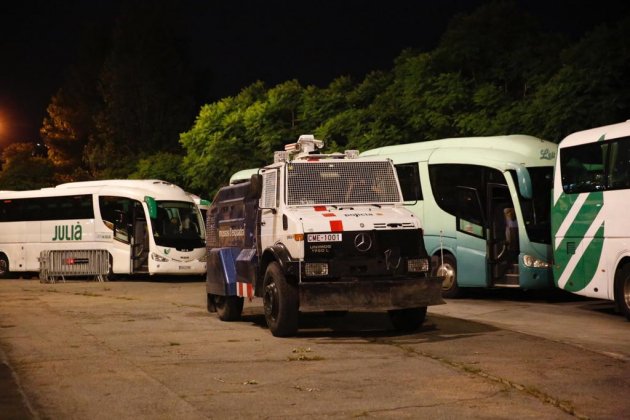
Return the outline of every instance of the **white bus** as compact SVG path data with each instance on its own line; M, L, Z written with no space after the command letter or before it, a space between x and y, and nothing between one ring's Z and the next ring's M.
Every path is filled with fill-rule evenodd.
M554 279L558 287L578 295L615 301L621 312L630 320L630 218L627 212L630 204L630 120L622 123L595 128L574 133L566 137L559 145L554 184L552 219L554 238Z
M384 147L364 152L360 156L386 156L394 161L406 202L421 220L424 230L425 245L429 254L439 258L436 274L444 277L443 297L458 297L465 287L507 287L527 289L553 288L550 263L551 259L550 195L557 145L534 137L522 135L488 137L455 138Z
M192 197L178 186L159 180L103 180L61 184L55 187L28 191L0 191L0 275L5 277L11 272L39 272L42 252L57 251L104 250L109 254L109 274L135 274L202 275L206 272L205 229L199 210Z

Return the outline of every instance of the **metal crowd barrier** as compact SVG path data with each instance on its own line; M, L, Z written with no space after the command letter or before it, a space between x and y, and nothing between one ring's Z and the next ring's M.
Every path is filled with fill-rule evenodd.
M64 281L66 277L92 277L100 282L107 281L107 277L109 272L109 253L105 250L45 250L40 252L40 281L43 283L54 283L59 280Z

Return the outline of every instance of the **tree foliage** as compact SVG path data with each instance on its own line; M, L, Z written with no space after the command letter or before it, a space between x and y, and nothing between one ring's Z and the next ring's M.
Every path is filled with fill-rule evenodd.
M630 73L630 17L596 28L574 43L542 28L534 17L523 12L512 0L482 4L474 13L454 17L433 51L402 50L389 71L370 72L360 81L342 75L325 86L305 86L293 79L270 87L260 81L243 88L239 94L202 105L192 125L190 78L178 36L176 6L168 0L162 0L150 6L130 0L129 5L117 24L106 55L98 69L75 79L77 86L66 83L52 99L42 129L55 171L87 163L92 176L141 177L166 179L207 198L237 171L270 163L274 153L304 134L314 134L326 142L327 152L353 148L363 150L381 146L450 137L526 133L557 142L572 131L627 120L630 106L630 86L625 81ZM82 149L84 160L79 159L76 149Z
M118 21L114 31L111 48L100 74L100 92L103 102L103 108L95 117L95 131L90 138L85 151L85 156L91 170L97 177L124 177L133 171L139 158L160 151L174 152L179 150L178 135L190 124L192 112L191 78L178 37L181 30L175 17L178 13L177 2L164 0L148 3L140 1L126 3L126 10Z
M40 130L40 134L48 151L48 156L59 178L68 181L85 179L89 177L87 164L83 159L83 154L90 136L95 133L94 117L102 110L102 101L97 88L98 84L98 74L103 64L107 43L106 28L97 25L86 28L84 32L77 62L71 65L66 75L63 85L52 97Z
M623 81L629 70L628 20L594 30L573 46L562 37L543 31L534 18L519 10L514 1L487 3L473 13L454 17L436 49L430 52L402 51L390 72L373 72L357 83L346 77L335 79L327 87L301 86L295 80L267 89L260 83L252 85L235 98L228 98L203 108L192 130L182 135L181 141L186 153L183 164L189 183L203 192L217 190L235 171L269 162L274 150L281 150L284 144L295 141L300 134L313 133L325 140L329 151L351 148L363 150L388 145L451 137L526 133L556 141L573 131L626 119L630 105L630 90ZM243 99L252 97L250 91L256 91L256 99L248 102Z
M185 180L182 171L182 163L183 155L167 152L158 152L154 154L141 159L137 163L135 171L128 176L132 179L158 179L170 182L177 185L184 185Z
M0 190L12 190L35 189L54 186L58 181L54 176L54 167L51 161L44 157L34 156L32 143L15 143L6 147L2 153L2 170L0 173Z

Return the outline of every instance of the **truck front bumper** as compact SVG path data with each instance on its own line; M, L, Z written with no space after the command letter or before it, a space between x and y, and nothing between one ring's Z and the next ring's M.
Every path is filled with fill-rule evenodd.
M445 303L442 297L442 277L424 277L422 278L411 278L380 280L346 281L328 282L303 282L299 284L299 307L301 311L327 311L340 310L363 311L375 311L423 307Z

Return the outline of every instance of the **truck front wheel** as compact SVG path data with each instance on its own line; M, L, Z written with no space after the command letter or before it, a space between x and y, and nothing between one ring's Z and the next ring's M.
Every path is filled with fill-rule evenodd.
M412 331L420 328L426 317L427 307L420 307L416 308L409 308L394 310L390 310L389 313L390 320L395 329L403 331Z
M294 335L298 329L299 300L298 291L296 286L288 283L284 274L280 266L277 262L271 262L266 270L264 278L264 292L263 296L264 310L266 322L271 332L274 336L283 337Z

